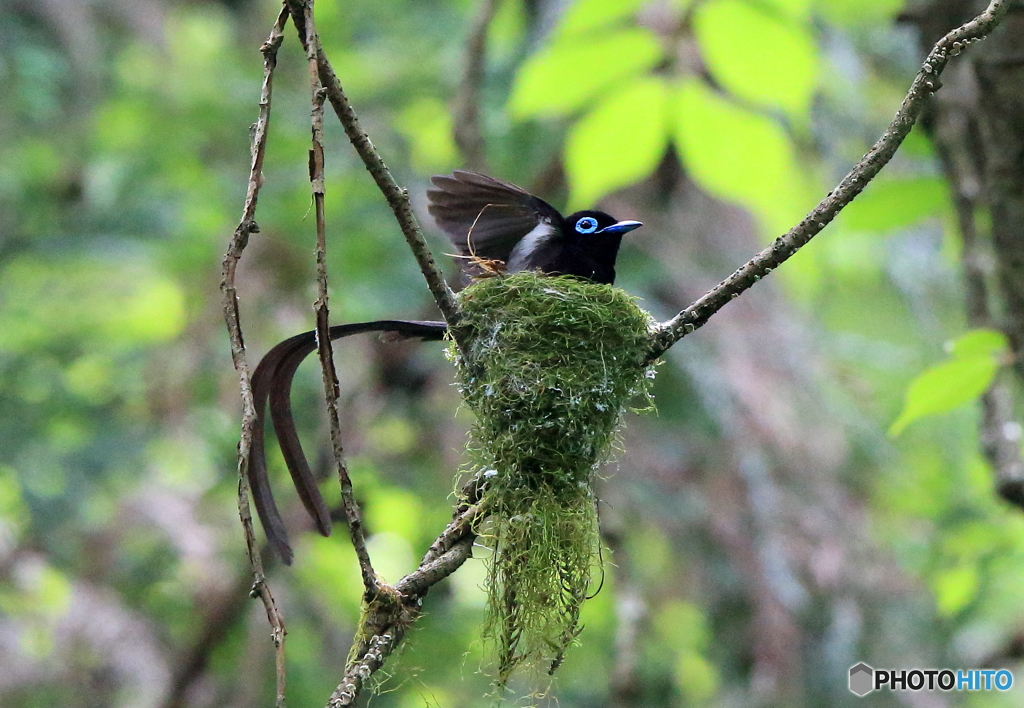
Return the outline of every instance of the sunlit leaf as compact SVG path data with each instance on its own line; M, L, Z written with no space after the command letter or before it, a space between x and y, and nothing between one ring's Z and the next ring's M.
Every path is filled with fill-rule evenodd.
M980 579L978 571L972 564L947 570L939 574L934 580L932 584L936 602L936 607L940 615L947 616L955 615L966 607L977 595L980 585Z
M611 24L636 12L648 0L577 0L570 4L560 22L556 31L556 37L562 38L575 34L579 34L601 28Z
M951 355L956 358L981 357L996 357L1009 349L1009 340L1003 332L991 329L979 328L966 333L949 344L948 348Z
M676 664L675 672L680 691L686 698L688 704L701 704L712 698L718 691L720 681L717 669L702 655L692 651L682 652Z
M810 12L814 0L764 0L765 6L769 7L773 10L784 14L789 17L795 18L806 19Z
M954 358L927 369L912 381L907 391L903 410L888 432L893 436L899 435L909 424L923 417L947 412L978 397L988 389L999 369L1001 354L1006 349L1006 338L1001 333L989 330L977 330L965 334L950 347Z
M590 99L603 89L610 87L623 78L650 70L661 58L661 47L651 31L639 28L628 28L591 37L558 43L540 51L527 60L516 77L509 104L512 114L520 118L548 115L563 115L588 106Z
M838 217L837 222L851 229L863 231L886 231L906 227L938 214L949 204L949 189L946 181L936 178L927 177L911 179L877 179L871 182L862 194L855 199Z
M667 90L663 81L655 78L643 78L626 88L609 94L570 129L566 142L565 163L570 189L570 203L574 209L590 206L610 192L638 181L651 173L665 153L668 142L667 109Z
M792 144L780 126L769 118L740 107L714 92L697 80L688 80L681 85L672 131L685 167L692 177L708 192L720 198L739 203L751 209L765 219L770 230L779 230L803 216L803 176L798 168Z
M815 45L808 31L803 25L760 10L754 4L737 0L713 0L700 6L694 16L694 30L700 46L702 56L713 76L729 91L745 99L762 105L779 107L791 115L803 118L808 111L816 82L819 62Z
M905 4L907 0L859 0L855 2L848 0L816 0L817 9L828 21L836 24L852 26L872 26L889 24Z

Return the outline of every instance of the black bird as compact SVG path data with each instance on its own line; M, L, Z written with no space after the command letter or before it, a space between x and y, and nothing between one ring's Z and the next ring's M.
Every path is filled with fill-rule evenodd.
M578 276L599 283L612 284L615 277L615 262L623 234L642 226L638 221L619 221L604 212L587 210L564 217L550 204L512 184L474 172L457 170L449 176L436 176L431 179L436 188L428 191L428 211L460 252L464 275L472 276L480 273L479 259L502 262L507 273L536 269L543 273Z
M534 269L546 274L575 276L606 284L614 283L615 263L622 235L642 225L637 221L619 221L602 211L579 211L566 218L546 202L509 183L474 172L456 170L452 175L432 177L436 189L428 190L429 212L460 252L460 267L466 280L498 264L506 273ZM284 524L273 497L266 466L264 435L265 409L269 399L270 415L283 455L297 491L319 532L327 537L331 531L331 517L300 445L291 412L290 394L293 377L300 363L316 348L315 331L292 336L269 351L260 362L251 378L256 414L248 476L257 512L270 544L287 565L293 557ZM383 332L426 340L442 340L447 328L445 322L389 320L333 326L330 330L331 340L362 333Z

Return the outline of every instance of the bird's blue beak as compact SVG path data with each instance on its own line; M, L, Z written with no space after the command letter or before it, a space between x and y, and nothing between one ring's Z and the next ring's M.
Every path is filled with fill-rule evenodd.
M633 220L624 220L606 227L596 232L598 234L624 234L637 228L643 225L641 222Z

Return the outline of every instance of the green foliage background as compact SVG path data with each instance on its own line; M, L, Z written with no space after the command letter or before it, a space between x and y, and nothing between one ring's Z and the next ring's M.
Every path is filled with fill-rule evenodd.
M234 499L239 402L220 311L218 264L241 210L261 73L259 49L278 8L261 1L76 4L72 18L27 6L0 14L0 537L0 703L6 706L269 705L273 694L273 649L262 610L246 596L250 584ZM655 386L659 415L629 420L623 448L599 488L610 556L603 591L584 605L581 645L570 652L553 691L561 706L831 705L846 700L849 665L978 667L1019 629L1024 569L1024 519L998 501L978 450L977 413L966 401L993 372L1000 342L959 355L962 395L900 417L907 387L965 328L948 191L927 138L915 130L894 162L830 228L779 271L672 350ZM490 33L482 112L491 173L527 186L567 209L597 205L646 224L622 250L618 283L661 318L686 305L805 213L883 131L917 66L914 37L894 23L900 0L580 0L567 4L502 0ZM452 480L471 420L459 405L440 347L352 341L338 347L348 451L377 566L392 581L408 570L450 517ZM461 166L450 115L474 4L465 0L316 0L318 25L329 55L375 144L420 206L429 175ZM312 326L313 242L306 160L309 137L306 68L290 27L279 65L259 225L240 272L241 313L251 363L277 341ZM435 316L425 288L382 199L332 123L328 127L327 213L334 322ZM324 540L307 531L298 539L296 564L269 575L288 625L289 703L321 706L338 680L359 611L359 574L343 533ZM375 706L479 706L489 681L480 673L483 563L474 560L433 593ZM328 469L317 371L302 370L294 405L310 456ZM629 609L642 608L627 691L617 684ZM297 536L305 523L273 452L277 488ZM1014 696L977 693L950 698L970 706L1011 705Z

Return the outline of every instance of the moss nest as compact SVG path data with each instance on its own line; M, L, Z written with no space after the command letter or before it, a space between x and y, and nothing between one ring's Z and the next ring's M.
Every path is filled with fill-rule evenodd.
M472 473L484 475L488 527L480 530L493 549L486 582L489 598L485 634L497 650L498 683L503 686L516 666L546 664L552 673L579 631L579 617L599 548L596 501L591 485L596 468L607 459L626 407L649 408L653 367L646 362L652 318L624 291L570 277L545 277L529 271L476 281L459 294L464 351L449 349L458 366L458 383L466 403L477 416L467 444Z

